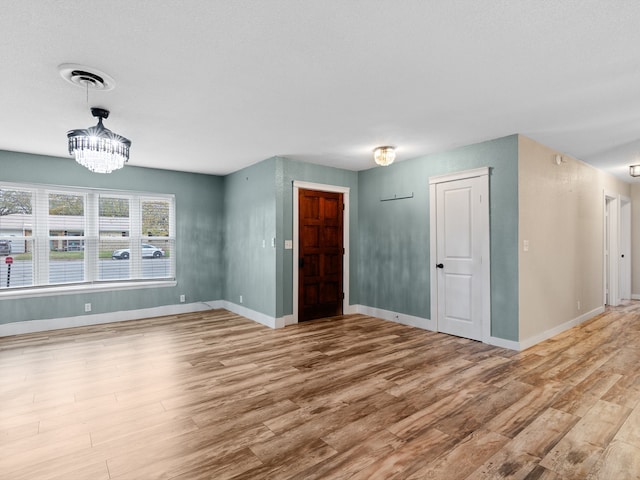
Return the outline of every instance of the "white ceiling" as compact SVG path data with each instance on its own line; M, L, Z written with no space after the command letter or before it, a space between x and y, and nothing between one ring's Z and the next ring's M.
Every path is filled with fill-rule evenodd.
M398 161L518 132L630 181L627 165L640 162L640 2L636 0L189 0L64 0L50 1L0 0L0 149L67 157L66 131L96 124L87 107L100 106L112 111L106 127L133 140L130 165L216 174L226 174L275 155L354 170L372 168L372 148L384 144L398 145ZM114 77L117 88L108 92L91 91L88 106L85 91L62 80L57 66L64 63L86 64Z

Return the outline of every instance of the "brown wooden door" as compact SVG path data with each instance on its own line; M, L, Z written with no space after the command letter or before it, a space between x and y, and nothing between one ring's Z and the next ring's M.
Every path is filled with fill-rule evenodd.
M300 321L342 314L343 292L343 193L338 193L299 189L299 309L298 316Z

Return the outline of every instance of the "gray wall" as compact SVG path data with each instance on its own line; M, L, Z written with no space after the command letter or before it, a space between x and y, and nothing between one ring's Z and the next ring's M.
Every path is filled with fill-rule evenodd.
M240 304L240 295L243 298L242 306L272 317L276 317L276 251L278 247L272 247L272 240L276 235L276 190L275 181L276 159L272 158L236 172L225 177L224 215L225 219L224 228L225 285L224 299L236 304Z
M359 247L358 240L358 172L293 161L288 159L279 158L277 179L278 199L279 211L281 215L278 222L278 231L277 236L280 241L278 251L281 255L278 262L278 284L280 291L278 297L277 311L279 316L293 314L293 250L283 250L284 240L293 238L293 180L345 187L350 187L350 264L349 268L350 272L350 304L357 304L359 299L358 252Z
M293 180L350 187L350 302L430 319L429 238L429 213L428 180L430 176L485 166L492 167L490 179L492 310L492 336L518 341L518 285L517 254L518 200L517 192L518 141L515 135L442 153L399 162L389 167L356 172L274 157L224 177L129 167L108 175L93 174L68 159L0 151L0 178L6 181L94 187L176 194L177 216L177 287L141 290L108 292L0 301L0 323L82 315L84 303L92 302L92 314L176 304L181 293L187 294L187 302L225 299L238 305L243 295L243 306L272 317L281 317L292 313L293 269L292 250L284 250L284 240L293 238ZM409 192L415 194L412 199L382 202L379 198ZM276 247L270 246L275 237Z
M177 287L125 290L10 300L0 299L0 323L6 323L37 319L61 318L84 315L84 303L91 303L94 314L154 307L179 303L179 294L185 294L187 303L215 300L222 298L224 276L222 250L223 234L223 179L219 177L127 166L123 169L107 175L93 174L70 159L0 151L0 179L4 181L56 185L88 187L147 192L176 194L176 233Z
M359 304L430 319L429 219L429 177L474 168L490 166L491 280L492 335L508 340L518 341L518 136L515 135L461 148L450 151L395 163L389 167L377 167L359 173ZM414 197L409 199L381 202L380 198L413 192Z
M226 281L224 299L239 305L239 296L243 296L243 306L264 314L277 318L293 313L293 267L292 250L284 250L284 240L293 238L293 180L342 186L351 188L351 214L350 218L351 240L351 275L350 279L351 303L357 303L357 221L358 217L357 198L357 172L298 162L278 157L273 157L225 177L225 237ZM275 237L275 248L271 243ZM267 245L262 248L263 240Z

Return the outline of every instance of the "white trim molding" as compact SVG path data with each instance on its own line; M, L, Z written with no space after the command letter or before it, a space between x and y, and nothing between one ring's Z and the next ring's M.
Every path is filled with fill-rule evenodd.
M488 176L490 173L490 167L480 167L482 168L473 169L434 176L429 177L429 185L434 184L453 181L482 176Z
M620 304L619 286L619 251L620 243L619 239L620 233L620 196L614 192L609 191L605 189L603 192L603 227L602 231L603 259L602 283L603 287L603 304L607 304L612 306L616 306Z
M0 324L0 337L56 330L76 327L97 325L171 315L218 309L225 309L273 329L282 328L286 325L293 324L291 315L276 318L224 300L200 302L186 304L178 304L134 310L85 315L61 318L34 320Z
M522 350L520 342L509 340L496 337L490 336L486 342L483 342L490 345L502 348L518 351Z
M0 337L77 327L113 323L162 316L196 312L219 308L223 308L219 301L211 301L186 304L177 304L141 309L59 318L26 321L0 324Z
M604 312L605 308L604 306L600 306L575 318L561 324L555 327L528 338L519 342L520 350L524 350L541 342L561 333L590 319Z
M177 280L170 280L166 281L161 280L157 281L138 281L122 282L67 285L60 285L39 287L19 288L0 291L0 300L9 299L17 299L82 294L100 292L109 292L119 290L127 290L153 288L175 287L177 284Z
M430 319L382 309L363 305L354 305L356 313L374 317L389 321L430 331L436 331L435 322ZM521 346L518 342L491 336L489 336L484 343L499 347L517 351L521 350Z
M231 302L222 300L222 301L215 302L221 306L217 308L223 308L246 318L271 328L276 329L282 328L289 324L288 322L288 317L273 317Z
M435 326L433 321L427 318L420 317L373 307L362 305L355 305L357 313L382 319L402 324L419 328L426 330L435 331Z

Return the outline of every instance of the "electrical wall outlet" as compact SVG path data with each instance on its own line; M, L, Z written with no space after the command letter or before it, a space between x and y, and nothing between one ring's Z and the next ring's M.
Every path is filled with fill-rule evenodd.
M241 295L240 294L239 299L240 304L244 303L243 302L243 296Z
M184 303L186 300L186 298L185 294L181 294L180 297L180 303Z
M92 311L92 307L91 303L85 303L85 304L84 308L85 312L90 312Z

